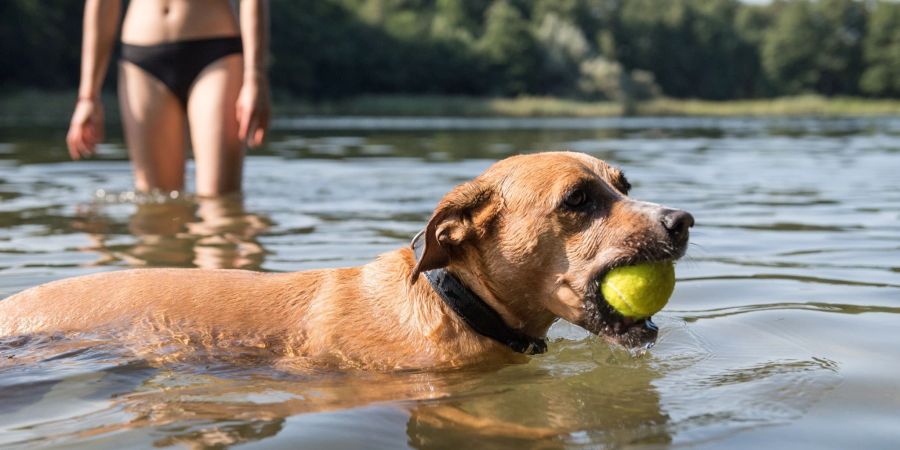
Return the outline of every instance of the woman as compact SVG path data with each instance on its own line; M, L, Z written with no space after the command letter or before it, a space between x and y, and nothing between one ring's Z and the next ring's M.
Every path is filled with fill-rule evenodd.
M196 169L196 193L200 196L213 196L240 191L244 150L243 145L256 146L262 143L271 116L265 65L268 30L267 0L240 0L240 25L229 0L131 0L122 27L122 58L119 66L118 89L122 120L138 191L183 190L186 152L185 126L188 122ZM103 109L99 97L116 36L122 0L87 0L85 6L81 77L78 100L66 139L71 157L77 159L91 155L103 137Z

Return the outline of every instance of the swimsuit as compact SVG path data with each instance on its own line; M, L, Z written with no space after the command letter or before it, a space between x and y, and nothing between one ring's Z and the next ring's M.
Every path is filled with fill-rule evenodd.
M193 83L202 70L215 61L225 56L236 53L242 53L242 44L239 36L230 37L195 39L152 45L140 45L122 44L121 59L136 65L162 82L181 102L182 106L186 108L190 89Z

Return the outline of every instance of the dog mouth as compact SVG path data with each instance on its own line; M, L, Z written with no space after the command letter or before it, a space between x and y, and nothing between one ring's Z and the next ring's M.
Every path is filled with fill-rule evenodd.
M581 326L591 332L604 338L608 341L629 348L648 348L654 345L658 334L658 329L650 317L639 319L625 317L615 310L603 299L601 293L600 298L590 299L584 303L585 315Z
M622 261L605 267L595 276L591 277L584 303L584 314L581 326L590 332L604 338L610 342L628 348L648 348L654 346L658 333L658 328L653 322L651 317L637 319L624 316L616 310L607 302L600 289L600 283L608 272L614 268L646 262L674 261L668 258Z

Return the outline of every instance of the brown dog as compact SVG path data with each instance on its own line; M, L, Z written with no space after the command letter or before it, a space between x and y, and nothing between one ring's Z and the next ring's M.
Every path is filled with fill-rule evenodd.
M456 187L440 201L425 229L410 247L390 252L361 267L277 274L233 270L147 269L103 273L58 281L27 290L0 302L0 336L66 332L101 334L140 343L175 343L212 348L257 348L274 355L381 370L453 367L488 361L505 362L522 360L522 354L542 351L545 332L559 317L629 347L653 342L657 331L649 321L629 321L611 310L596 287L596 281L613 267L645 261L672 260L683 256L693 218L687 213L627 198L630 186L620 171L595 158L579 153L555 152L516 156L497 162L476 179Z

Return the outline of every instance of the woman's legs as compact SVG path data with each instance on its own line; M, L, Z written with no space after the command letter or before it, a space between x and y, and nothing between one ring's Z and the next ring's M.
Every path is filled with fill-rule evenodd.
M141 192L156 189L165 191L184 190L185 155L185 114L179 102L163 83L140 68L128 62L121 62L118 83L120 108L126 140L134 172L135 188Z
M236 103L242 83L243 63L241 54L234 54L222 58L210 64L198 76L191 90L188 102L188 114L192 144L196 168L196 193L200 196L213 196L241 191L241 184L244 148L238 137L238 123L236 117Z

